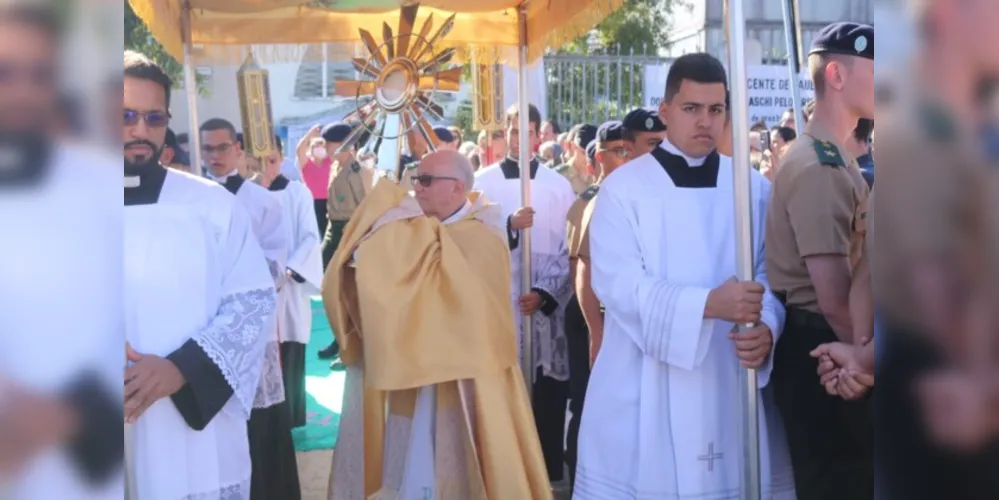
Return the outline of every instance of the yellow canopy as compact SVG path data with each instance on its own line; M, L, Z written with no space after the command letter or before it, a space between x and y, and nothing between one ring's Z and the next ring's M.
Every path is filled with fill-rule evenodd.
M252 45L357 42L359 29L365 29L381 41L383 22L396 31L400 5L415 3L407 0L188 0L192 9L192 44L205 46L197 58L212 60L238 58L242 56L226 48L237 48L239 52ZM517 8L525 0L422 0L415 26L419 26L433 13L435 30L452 13L456 14L454 27L440 47L455 47L464 50L495 47L506 49L518 46ZM623 4L624 0L530 0L526 2L528 22L528 61L541 57L546 47L557 47L586 32ZM178 60L182 60L182 17L184 0L128 0L134 11L146 24L155 38Z

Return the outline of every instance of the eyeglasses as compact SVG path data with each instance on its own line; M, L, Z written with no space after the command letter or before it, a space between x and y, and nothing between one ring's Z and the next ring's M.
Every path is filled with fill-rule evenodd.
M622 158L627 158L630 156L630 152L626 148L622 147L617 147L615 148L598 150L598 152L608 152L613 153Z
M134 126L141 122L145 122L148 127L155 128L162 128L167 126L170 120L170 116L169 112L157 111L142 112L126 109L123 113L123 121L125 126Z
M435 180L452 180L456 181L460 180L454 177L444 176L436 176L428 174L420 174L422 175L415 176L410 179L414 187L418 184L423 187L430 187Z
M206 156L211 156L217 154L226 154L231 150L234 143L229 142L225 143L222 143L216 146L208 145L210 144L203 144L201 147L202 154Z

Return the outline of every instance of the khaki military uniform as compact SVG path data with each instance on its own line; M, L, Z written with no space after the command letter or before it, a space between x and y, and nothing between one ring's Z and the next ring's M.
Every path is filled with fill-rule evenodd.
M563 164L554 168L555 171L565 177L570 183L574 192L577 196L582 194L589 187L594 184L594 180L591 176L580 174L578 170L571 164Z
M924 286L914 280L917 268L942 262L955 280L954 290L935 290L942 295L959 294L958 306L965 307L973 296L968 292L996 285L997 233L999 169L985 157L982 141L974 124L961 124L938 99L935 90L920 88L920 75L902 74L888 92L879 93L877 157L877 210L871 215L871 273L882 331L884 356L878 359L876 428L879 459L892 464L879 479L895 498L954 498L958 496L999 499L999 488L995 484L994 459L999 451L994 444L979 452L956 455L943 450L922 431L924 417L913 381L936 370L981 363L994 368L997 357L994 348L996 297L991 298L993 316L989 333L983 335L956 324L944 331L934 331L927 323L918 287ZM973 485L967 492L954 493L959 485Z
M805 258L820 255L838 255L849 257L852 266L856 266L862 252L866 229L868 186L855 159L846 155L846 150L820 122L810 122L805 129L805 133L793 142L782 158L781 168L774 179L766 226L767 273L772 289L786 295L786 304L815 313L820 313L815 289L805 264Z
M587 209L593 205L592 200L594 200L599 190L599 185L592 185L584 190L570 208L567 217L567 246L570 260L573 261L581 257L589 259L588 224L592 210ZM574 273L574 265L570 271Z
M807 257L829 255L847 257L851 266L859 265L865 237L869 188L856 161L820 121L812 120L783 156L773 181L765 232L767 275L772 289L787 305L785 327L773 351L773 369L771 380L776 405L783 417L793 464L797 494L802 498L874 500L873 424L868 400L850 404L841 398L827 394L816 371L816 361L809 353L820 345L838 340L837 333L821 313L814 285L805 264Z
M374 178L370 169L363 167L356 161L347 166L335 165L331 172L331 178L328 185L327 212L329 223L322 245L322 251L325 269L331 259L338 245L345 226L370 189Z

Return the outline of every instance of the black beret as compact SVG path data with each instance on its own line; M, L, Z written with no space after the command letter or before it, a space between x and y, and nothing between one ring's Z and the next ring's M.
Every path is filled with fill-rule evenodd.
M586 148L586 153L588 157L591 161L595 161L595 157L597 150L597 141L595 140L590 142Z
M596 137L597 129L593 125L587 124L577 125L577 128L575 138L575 144L584 150Z
M874 30L873 26L849 22L840 22L827 25L815 35L809 54L823 54L821 53L848 55L874 60Z
M330 124L323 128L321 135L325 141L335 143L340 143L344 141L352 131L351 125L341 122Z
M628 113L622 122L625 129L635 132L658 132L665 131L666 127L660 119L658 114L643 108L637 108Z
M624 139L624 134L625 130L621 121L614 120L603 123L599 128L597 132L597 142L603 143L622 140Z
M437 138L439 140L446 143L452 143L455 139L454 135L445 127L434 127L433 131Z

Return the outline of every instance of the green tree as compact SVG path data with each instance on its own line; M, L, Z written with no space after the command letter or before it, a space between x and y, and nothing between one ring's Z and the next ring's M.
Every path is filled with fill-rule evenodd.
M174 82L175 87L179 87L183 81L183 65L167 52L159 42L153 37L145 23L137 16L127 0L124 0L124 49L132 50L143 54L150 58L160 66ZM203 77L197 73L198 91L204 95L207 91Z

